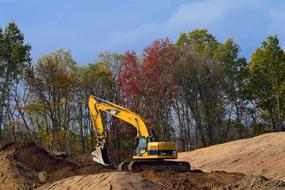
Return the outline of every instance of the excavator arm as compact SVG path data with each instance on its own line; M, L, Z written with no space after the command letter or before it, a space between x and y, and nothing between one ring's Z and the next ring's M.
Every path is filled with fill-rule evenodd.
M113 103L106 101L94 96L90 96L89 99L89 104L88 102L90 112L92 125L93 129L96 133L97 142L96 149L93 153L92 151L93 160L102 164L106 165L110 164L109 160L108 159L107 150L105 145L107 136L102 122L101 113L102 111L107 113L128 123L135 127L137 131L137 136L142 137L148 138L149 137L149 133L148 129L143 120L139 115L127 109Z
M127 109L113 103L109 102L106 101L94 96L90 96L89 101L89 108L90 110L93 127L93 128L98 130L99 134L104 136L105 131L103 125L100 112L103 111L128 123L135 127L137 130L137 136L140 136L149 137L149 134L148 129L145 124L142 118L137 114Z

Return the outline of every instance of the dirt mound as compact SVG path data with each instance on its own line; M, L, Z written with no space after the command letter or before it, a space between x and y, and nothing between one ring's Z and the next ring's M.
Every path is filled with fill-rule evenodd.
M112 171L114 168L108 168L93 162L91 162L84 164L79 164L70 160L65 159L57 158L51 155L44 149L38 146L34 143L15 144L13 143L6 144L0 143L0 179L2 183L0 185L0 189L31 189L32 187L36 187L44 183L49 182L55 181L64 178L76 175L91 174L98 173L106 171Z
M76 176L65 179L49 184L43 186L37 189L40 190L76 190L80 189L89 190L108 190L112 189L119 190L134 190L132 189L141 190L159 190L163 188L156 184L144 178L140 175L131 173L123 172L110 172L108 173L104 173L92 175L82 176Z
M48 176L47 180L50 181L61 179L61 178L71 176L76 174L74 170L78 167L76 164L66 160L60 159L58 159L52 156L44 149L38 146L34 143L26 143L24 144L11 144L4 146L1 150L1 152L11 152L13 156L14 159L30 168L35 171L38 172L46 172Z
M190 162L193 167L200 169L204 171L219 171L236 172L243 173L247 175L253 175L257 176L262 175L267 177L285 181L285 132L280 132L278 133L272 133L266 134L252 138L239 140L230 142L201 149L191 152L185 152L179 154L179 159Z
M0 157L0 189L24 189L31 189L31 187L35 187L40 186L41 182L36 172L22 163L17 161L13 155L8 152L1 152Z
M229 173L221 171L211 172L207 173L197 170L192 171L188 173L168 172L161 172L150 170L148 171L139 172L142 176L166 189L173 190L181 190L185 189L198 190L208 190L212 189L229 190L285 190L285 182L280 180L275 180L269 179L263 176L247 176L243 174L239 173Z
M215 172L205 173L201 171L193 171L188 173L166 172L160 172L156 171L151 170L147 171L144 171L140 173L142 176L151 181L158 184L166 189L176 190L191 189L199 190L212 189L221 188L227 185L234 184L241 180L241 179L246 175L237 173Z
M114 167L107 167L98 163L93 161L92 156L89 154L84 154L80 155L72 156L66 158L68 161L76 163L79 166L77 170L77 174L82 175L95 174L104 172L108 172L116 170L116 168Z
M285 190L285 183L284 181L276 180L270 180L263 176L247 176L235 184L229 185L223 188L223 190L243 190L247 189L252 190Z
M246 190L244 189L253 190L284 190L285 186L284 182L278 181L270 180L262 176L255 177L253 176L246 176L243 174L238 173L216 172L205 173L201 171L193 171L188 173L168 172L150 170L146 170L139 173L119 172L112 172L96 174L93 175L75 176L67 178L51 183L39 187L38 190L73 190L82 189L86 190L97 189L135 189L156 189L179 190L187 189L196 190L208 190L212 189L229 190Z

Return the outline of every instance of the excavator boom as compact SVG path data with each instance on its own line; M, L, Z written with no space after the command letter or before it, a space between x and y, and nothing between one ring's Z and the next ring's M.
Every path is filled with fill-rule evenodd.
M103 135L105 130L103 126L100 112L103 111L128 123L129 123L137 129L138 136L150 137L149 136L149 134L148 129L145 124L142 118L137 114L127 109L120 106L104 100L94 96L90 96L89 101L89 107L91 115L94 121L93 129L94 128L98 129L99 135Z

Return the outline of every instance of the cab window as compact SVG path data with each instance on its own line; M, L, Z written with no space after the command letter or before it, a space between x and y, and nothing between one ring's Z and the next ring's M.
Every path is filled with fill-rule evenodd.
M141 138L140 137L139 142L136 153L137 153L138 157L139 156L143 155L146 151L147 145L147 139L145 138Z

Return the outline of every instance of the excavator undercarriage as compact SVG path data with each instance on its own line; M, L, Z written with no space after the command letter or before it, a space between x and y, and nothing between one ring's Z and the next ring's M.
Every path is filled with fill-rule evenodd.
M170 171L185 172L189 172L190 170L190 164L187 162L180 161L160 160L133 160L130 162L122 162L118 167L119 170L124 171L134 171L134 172L150 169L161 171L169 170Z
M119 171L125 171L136 172L144 170L151 169L159 171L164 171L166 170L180 172L189 172L191 168L189 162L179 161L175 161L160 159L137 159L129 162L124 162L120 163L117 167ZM112 165L109 160L108 157L108 153L106 148L102 149L100 148L102 147L97 147L95 151L92 152L93 160L103 165L107 166Z

